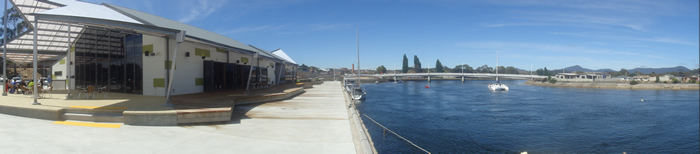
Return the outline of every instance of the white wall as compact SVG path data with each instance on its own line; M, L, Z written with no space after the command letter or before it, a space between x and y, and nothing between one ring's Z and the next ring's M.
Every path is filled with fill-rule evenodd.
M172 95L190 94L203 92L203 85L196 85L195 82L197 78L203 78L203 64L204 60L214 60L212 61L227 63L226 53L217 52L215 47L203 44L190 42L186 42L180 43L179 49L177 57L175 73L173 83L173 90ZM204 59L200 56L195 55L195 48L205 49L210 51L210 56ZM169 57L172 59L176 43L174 39L170 39L170 53ZM148 86L152 87L152 81L154 77L149 77L151 78L144 77L144 87ZM165 66L164 60L161 60L157 67L164 70ZM185 57L186 52L190 52L190 57ZM158 96L164 96L165 94L158 93ZM231 59L233 64L235 63L235 59ZM148 74L144 68L144 75ZM146 84L146 80L149 80L149 85ZM148 72L150 74L158 74L158 72L154 73ZM144 89L144 95L147 95ZM144 45L146 41L144 38ZM163 77L158 78L164 78L164 74Z
M165 87L153 87L153 80L156 78L165 78L166 76L165 64L166 56L166 38L155 36L143 35L143 46L149 45L153 44L153 51L150 51L157 54L156 56L143 56L143 62L142 60L143 68L143 95L158 96L165 96L166 91ZM171 43L175 41L171 41Z
M55 76L55 72L59 72L58 71L62 72L62 75L58 76L56 76L55 80L65 80L68 75L67 72L67 65L70 64L66 61L65 57L61 59L56 63L52 66L52 70L51 75L54 76ZM60 64L60 60L61 62L62 60L66 62L64 64Z

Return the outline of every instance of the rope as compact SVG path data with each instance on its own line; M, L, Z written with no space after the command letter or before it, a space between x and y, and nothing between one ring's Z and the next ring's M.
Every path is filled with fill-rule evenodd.
M422 148L408 140L401 136L389 129L385 127L368 116L364 114L361 114L364 116L369 119L373 122L381 127L385 130L387 130L391 133L402 139L413 146L421 150L426 153L430 154L431 153L426 150Z

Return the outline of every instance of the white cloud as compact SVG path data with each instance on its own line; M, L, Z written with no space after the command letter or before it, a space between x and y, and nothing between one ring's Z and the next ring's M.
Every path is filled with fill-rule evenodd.
M612 50L610 49L595 49L583 47L564 45L543 44L531 43L525 43L503 42L466 42L462 43L459 43L456 45L464 47L482 49L498 49L502 51L518 53L538 53L543 54L543 52L553 53L559 53L578 54L582 53L591 54L595 54L599 56L612 55L619 55L640 56L652 58L665 59L665 57L648 54L642 54L634 52Z
M354 27L350 24L344 23L326 24L328 23L318 23L320 24L315 24L309 25L312 31L323 31L332 30L349 29Z
M231 30L224 32L221 33L224 34L233 34L249 32L262 31L267 31L278 30L289 25L290 24L282 24L284 25L279 25L275 26L271 25L258 26L252 27L241 27Z
M211 14L212 13L218 10L227 1L223 0L197 0L195 1L185 1L184 6L185 8L189 8L188 12L190 12L188 14L178 20L179 22L188 23L188 22L196 20L205 18Z

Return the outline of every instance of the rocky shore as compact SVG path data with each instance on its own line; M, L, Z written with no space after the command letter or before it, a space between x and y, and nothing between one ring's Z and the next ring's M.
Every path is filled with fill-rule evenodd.
M586 82L560 82L554 83L531 81L527 81L523 84L539 86L558 87L584 88L612 89L645 89L678 90L700 90L700 84L671 84L649 83L642 83L635 85L631 85L627 83L608 83Z

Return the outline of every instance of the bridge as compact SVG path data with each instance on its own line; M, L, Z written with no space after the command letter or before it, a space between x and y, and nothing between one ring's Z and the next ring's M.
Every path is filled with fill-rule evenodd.
M462 82L466 78L496 78L497 75L494 73L441 73L398 73L396 74L362 74L363 77L394 77L394 79L402 77L427 77L430 82L432 77L443 77L458 78L462 78ZM532 75L514 74L498 74L498 78L517 79L538 79L547 78L547 76ZM354 76L352 75L346 75L349 76Z

